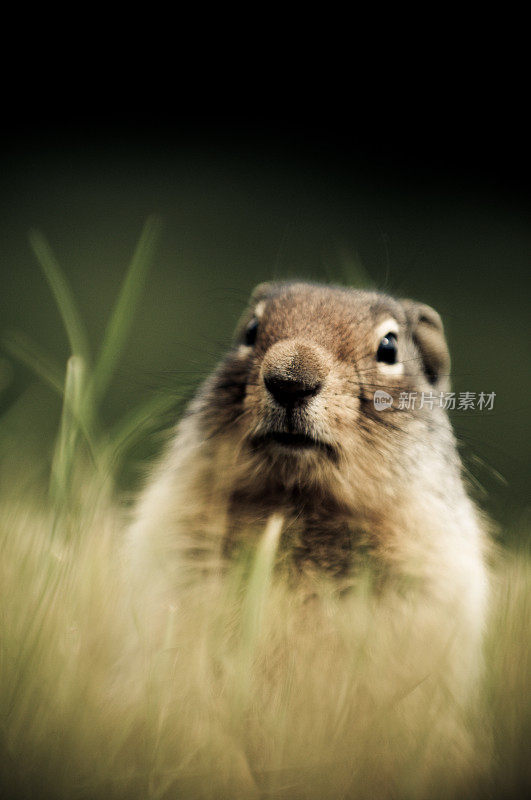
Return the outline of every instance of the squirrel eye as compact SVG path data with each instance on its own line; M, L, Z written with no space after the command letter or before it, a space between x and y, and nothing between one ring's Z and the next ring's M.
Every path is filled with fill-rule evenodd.
M389 364L396 364L398 352L397 347L397 336L393 333L388 333L380 342L377 352L377 361Z
M253 318L246 328L244 340L247 346L253 346L255 343L257 337L258 327L259 324L257 318Z

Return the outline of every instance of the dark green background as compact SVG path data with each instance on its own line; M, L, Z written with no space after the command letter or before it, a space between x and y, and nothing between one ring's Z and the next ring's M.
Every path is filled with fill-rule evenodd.
M70 282L95 346L99 341L144 220L154 211L164 219L164 231L128 345L104 408L104 418L110 423L153 391L184 386L189 393L223 353L253 284L277 276L341 281L348 274L367 274L379 289L431 303L444 317L453 358L454 390L496 392L494 412L455 413L453 417L467 465L485 490L481 502L509 533L518 529L528 508L529 440L529 275L531 244L528 195L519 175L516 155L507 164L501 155L467 148L440 151L441 138L422 149L405 137L390 147L384 139L360 140L318 129L232 125L163 128L133 133L122 126L96 133L56 127L40 137L27 132L4 142L2 152L3 187L0 197L0 261L2 278L0 330L22 329L62 361L68 356L66 338L53 300L27 241L30 227L44 232ZM14 409L24 407L24 433L33 446L47 452L59 412L59 402L46 387L35 388L31 372L13 362L10 382L0 397L3 418L13 425ZM134 483L139 461L157 445L134 451L123 485Z

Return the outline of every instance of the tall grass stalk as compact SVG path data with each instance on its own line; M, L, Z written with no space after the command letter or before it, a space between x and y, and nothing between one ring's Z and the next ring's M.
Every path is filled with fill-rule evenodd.
M90 350L86 330L79 313L70 287L49 244L41 232L33 230L29 236L31 246L51 289L64 324L68 337L72 354L81 357L86 363L90 363Z
M63 405L60 427L52 463L51 476L51 493L54 500L60 503L66 501L70 492L75 465L76 453L82 420L83 393L85 386L85 364L80 356L71 356L67 363Z
M106 329L102 346L92 376L92 392L96 403L104 396L116 366L122 353L132 322L134 313L147 279L148 273L161 232L162 227L161 222L157 217L153 216L146 221L129 267L118 298Z
M241 646L235 685L236 705L242 713L248 704L253 673L253 663L256 658L258 644L263 633L263 621L270 590L274 564L283 524L283 518L280 514L271 516L266 526L258 545L253 561L251 571L244 587L244 595L242 605L242 617L240 639Z
M64 389L64 370L27 335L19 331L10 331L3 334L2 339L2 345L9 355L26 366L45 382L58 394L62 397Z
M4 334L2 342L7 352L32 370L62 397L61 422L51 467L50 492L56 509L67 507L72 498L72 475L84 455L89 454L92 465L106 481L110 481L128 447L175 403L175 398L163 395L152 398L138 407L109 431L103 432L99 417L99 411L131 328L134 313L147 279L162 227L161 221L153 215L145 223L107 326L99 354L93 362L86 329L68 281L44 235L38 231L30 231L30 243L52 292L64 325L71 351L65 375L50 356L24 333L16 332Z

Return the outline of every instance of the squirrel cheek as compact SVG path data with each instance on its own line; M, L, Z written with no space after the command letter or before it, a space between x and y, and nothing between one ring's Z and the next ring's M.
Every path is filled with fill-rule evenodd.
M242 344L240 344L236 352L237 357L243 359L248 357L252 351L252 347L248 345Z

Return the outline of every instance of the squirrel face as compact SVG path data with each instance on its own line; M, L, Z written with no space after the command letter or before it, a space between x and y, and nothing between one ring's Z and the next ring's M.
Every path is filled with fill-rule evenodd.
M414 428L418 437L419 419L429 426L428 411L399 407L401 392L432 392L436 397L448 388L449 356L439 315L431 307L408 300L397 300L381 293L303 283L266 283L257 286L236 332L235 347L216 373L203 409L212 421L214 432L231 436L238 432L238 453L252 462L252 473L278 475L282 482L313 480L317 474L328 484L331 476L323 473L328 467L358 473L366 479L371 470L383 474L377 463L387 460L389 469L400 460L400 443ZM393 402L382 411L375 402L376 392L384 392Z

